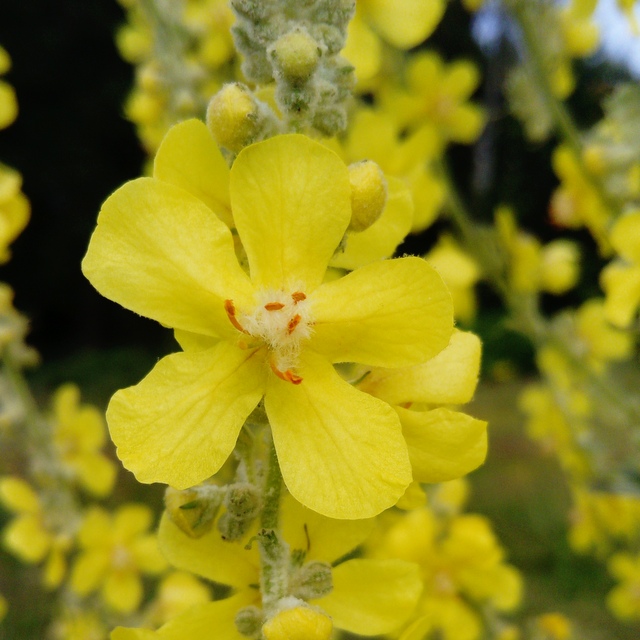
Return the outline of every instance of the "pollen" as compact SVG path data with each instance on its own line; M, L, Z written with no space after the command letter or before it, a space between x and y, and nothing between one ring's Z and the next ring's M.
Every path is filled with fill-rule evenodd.
M236 310L233 301L228 299L224 303L224 307L228 317L232 325L237 329L243 333L247 333L247 332L238 321L236 315Z
M296 385L302 383L302 378L297 372L302 345L311 337L313 323L310 311L310 302L301 290L296 289L292 292L280 290L264 290L257 293L255 307L247 309L236 309L234 302L230 300L225 300L224 307L231 324L242 333L252 337L249 341L252 347L266 346L267 358L270 369L278 378ZM246 339L240 338L239 347L247 343Z

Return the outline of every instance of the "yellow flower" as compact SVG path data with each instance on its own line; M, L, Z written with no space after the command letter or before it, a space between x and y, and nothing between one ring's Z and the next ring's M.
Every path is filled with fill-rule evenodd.
M620 257L605 267L601 274L601 283L606 295L604 310L607 320L618 327L627 327L635 317L640 301L640 211L632 211L620 217L611 229L610 236L611 245Z
M301 506L289 497L283 501L281 508L282 537L291 549L291 567L285 595L276 605L276 612L262 609L260 586L260 560L256 542L251 545L225 542L216 527L199 539L189 538L165 516L161 522L159 536L162 549L171 564L217 583L231 586L234 590L228 598L195 607L179 616L148 637L166 640L209 637L211 629L215 629L217 638L241 639L236 624L241 610L252 615L258 626L267 622L265 636L279 640L288 637L282 635L292 617L317 634L304 637L315 640L326 637L326 616L330 617L334 627L365 636L385 634L393 631L405 621L415 607L421 588L417 566L401 560L350 559L333 566L333 562L344 556L366 538L373 525L372 521L344 521L328 519ZM309 568L316 566L330 567L331 576L326 595L310 597L317 585ZM118 629L112 635L112 640L147 639L142 630ZM309 575L311 587L300 579ZM310 606L311 614L299 610ZM293 612L279 618L281 611Z
M609 571L620 583L607 596L607 606L616 617L627 622L640 619L640 556L633 556L628 553L618 553L611 558L608 563Z
M143 587L140 573L158 575L166 569L166 562L158 549L156 535L147 533L152 521L152 511L144 505L128 504L122 506L113 515L99 507L92 507L87 512L78 535L78 543L81 550L72 568L70 583L72 590L80 596L85 596L100 588L103 600L113 610L122 613L131 613L137 609L143 597Z
M3 529L3 543L8 550L25 563L38 564L46 559L43 571L43 583L49 590L60 586L66 571L66 556L72 546L72 535L68 532L57 530L47 517L40 498L29 484L17 477L5 476L0 481L0 502L9 510L18 515ZM71 529L74 523L68 523Z
M610 248L607 229L611 217L611 213L592 184L590 177L584 174L582 166L571 149L565 145L560 145L554 152L552 159L553 169L561 181L560 185L553 194L550 207L550 214L554 223L563 227L575 228L586 226L598 244L601 253L605 254L610 253Z
M476 298L474 288L481 275L480 269L475 260L462 250L450 236L443 235L439 239L437 244L425 257L428 263L432 265L439 273L452 294L455 317L462 322L470 322L474 319L476 310Z
M472 333L455 331L446 349L428 361L412 367L394 369L374 368L358 383L358 388L386 401L394 407L400 419L403 435L407 443L415 481L432 483L449 481L465 475L483 463L487 452L487 423L441 405L454 405L467 403L472 399L478 380L481 350L480 340Z
M107 411L107 421L121 461L143 482L163 482L181 490L203 481L218 470L231 454L244 421L263 397L284 479L289 491L305 505L331 517L358 518L374 515L395 503L411 481L411 468L399 420L391 406L350 386L336 372L332 363L349 362L393 368L415 365L430 359L448 345L452 330L452 300L439 275L421 259L412 257L371 263L333 282L322 282L329 262L351 219L348 167L333 152L301 135L279 136L243 149L228 176L233 224L246 252L250 276L240 267L229 228L214 214L225 195L216 191L215 167L210 160L218 151L204 124L188 120L171 136L153 179L138 179L123 186L105 202L82 269L100 293L139 313L174 328L184 351L165 357L139 385L116 392ZM173 149L173 173L167 172L169 148ZM180 146L179 131L194 145ZM195 183L201 199L188 192Z
M576 284L579 274L579 254L577 246L571 241L560 239L554 240L543 246L537 238L518 229L513 211L508 207L502 206L497 209L495 215L495 225L503 247L509 258L509 276L511 288L518 292L533 293L544 291L558 295L566 292Z
M105 445L106 433L103 417L95 407L88 405L80 405L80 392L76 385L66 384L59 388L53 396L53 418L54 432L53 437L62 463L77 479L80 485L95 496L104 497L110 493L116 478L116 467L100 450Z
M158 589L157 595L145 615L145 621L156 627L169 621L193 606L211 601L210 589L193 575L183 571L174 571L162 579Z
M440 22L446 7L444 0L430 0L426 3L422 0L359 0L356 4L356 13L349 25L347 41L342 53L354 66L358 83L364 88L368 87L379 71L383 60L383 51L380 39L400 49L409 49L419 44L431 34Z
M518 605L521 595L521 578L516 569L504 562L504 553L495 537L487 520L481 516L468 514L446 519L439 518L430 510L426 508L408 513L390 527L373 553L377 557L395 557L420 564L424 587L416 613L418 617L400 636L401 640L422 640L427 632L436 630L447 640L475 640L482 637L482 620L476 611L478 607L500 611L510 611Z
M18 172L0 164L0 264L7 262L10 257L9 246L27 225L30 214L30 206L28 200L21 191L22 179Z
M382 94L382 103L386 111L394 114L401 128L422 126L426 123L430 125L438 137L442 149L448 142L471 143L477 139L485 124L485 114L483 108L467 101L479 85L480 78L478 70L473 63L466 61L457 61L446 65L437 53L429 51L414 55L407 66L406 75L406 89L392 89Z
M6 82L0 80L0 129L6 128L16 119L18 111L18 105L14 89ZM9 71L11 66L11 60L6 50L0 46L0 75L3 75Z
M108 631L98 614L88 611L69 610L63 612L61 618L55 621L51 628L51 635L54 640L106 640Z

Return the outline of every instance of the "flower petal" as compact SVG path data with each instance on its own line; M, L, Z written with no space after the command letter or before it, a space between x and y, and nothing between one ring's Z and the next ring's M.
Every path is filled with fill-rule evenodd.
M224 299L234 299L235 303L251 304L253 297L252 287L236 258L230 231L201 201L178 187L154 179L142 178L126 184L109 197L103 206L82 267L85 275L101 294L131 310L158 321L167 326L212 336L232 335L234 331L224 309Z
M334 152L302 135L291 134L276 137L248 147L239 154L231 170L230 189L233 214L239 234L248 256L252 280L256 285L277 289L303 285L308 293L321 283L328 264L346 229L351 217L350 186L347 167Z
M235 617L240 609L252 603L251 594L245 591L228 598L195 606L194 606L162 627L157 634L159 639L166 640L203 639L214 638L218 640L246 640L246 636L239 633L235 624Z
M430 0L426 2L422 0L367 0L365 5L367 15L374 24L377 31L389 42L394 46L403 49L409 49L419 44L431 34L438 24L443 16L447 4L442 0Z
M341 253L337 253L331 261L331 266L347 269L354 269L369 263L390 257L409 232L411 228L413 217L413 203L410 192L403 182L398 179L387 176L388 188L387 202L380 218L370 227L362 232L348 234L345 250Z
M165 512L162 517L158 533L159 545L166 558L174 567L191 572L220 584L228 585L238 588L246 588L253 583L259 583L259 560L256 546L251 550L246 550L244 544L224 541L217 527L213 527L208 533L199 538L188 538L171 520Z
M398 418L387 404L359 391L343 380L323 357L308 352L303 355L300 373L303 379L297 386L270 375L265 404L285 484L293 496L305 506L325 516L344 519L360 519L374 516L396 503L412 479L406 447L401 434Z
M358 520L337 520L325 517L303 506L290 496L286 496L281 506L281 527L284 538L292 550L305 550L305 561L318 560L328 562L332 562L344 556L363 542L371 532L375 523L374 519Z
M421 482L443 482L463 476L476 468L485 461L487 449L486 422L475 419L465 414L444 408L440 408L430 411L413 411L396 407L402 423L403 431L408 446L415 479Z
M433 358L424 363L410 368L388 369L375 369L360 383L359 388L394 405L398 405L406 403L463 404L470 401L474 394L478 379L481 354L481 343L477 336L469 332L454 331L448 346Z
M38 563L42 561L51 547L52 536L44 527L39 517L28 514L15 517L3 530L3 546L13 554L26 563Z
M419 364L434 356L448 345L453 329L453 308L450 294L437 272L420 258L408 257L369 264L338 280L325 284L312 294L311 298L315 324L310 346L334 362L356 362L372 366L398 367Z
M143 594L143 590L141 580L137 573L130 571L124 572L115 572L111 573L107 576L102 588L102 594L105 601L110 608L117 612L126 614L131 613L137 609L141 601Z
M336 627L354 633L369 636L390 633L399 627L413 611L423 588L418 565L400 560L386 560L354 559L343 563L333 569L333 591L327 596L315 602L332 617Z
M191 119L175 125L166 134L159 148L154 161L154 177L184 189L202 201L229 227L234 226L229 199L229 167L206 125L197 119Z
M264 386L263 364L255 355L256 351L242 350L227 342L222 342L208 350L177 353L164 357L139 384L119 391L113 396L107 411L107 422L119 456L125 466L134 473L140 482L163 482L179 489L188 488L206 479L220 468L232 451L243 423L262 397Z

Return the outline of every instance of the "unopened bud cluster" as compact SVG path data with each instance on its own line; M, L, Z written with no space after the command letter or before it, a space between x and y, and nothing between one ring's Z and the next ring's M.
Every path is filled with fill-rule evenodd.
M218 528L225 540L232 541L240 540L247 532L249 528L261 511L262 501L259 491L252 485L248 483L238 483L229 487L225 497L224 504L226 511L220 518L218 522Z
M231 4L237 18L233 31L237 48L244 57L242 70L247 79L257 84L276 82L276 102L291 129L313 128L325 135L333 135L346 127L346 102L354 82L353 67L339 54L345 45L347 26L355 10L355 0L322 0L314 2L303 0L295 3L278 0L267 3L257 0L232 0Z

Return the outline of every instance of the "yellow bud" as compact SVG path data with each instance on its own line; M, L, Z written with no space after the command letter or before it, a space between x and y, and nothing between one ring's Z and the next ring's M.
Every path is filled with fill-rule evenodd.
M185 534L192 538L199 538L208 532L211 528L221 500L210 499L199 496L197 492L191 489L181 491L168 487L165 494L165 505L168 515L174 524L180 528Z
M269 620L262 629L265 640L329 640L332 634L333 626L331 619L326 615L315 609L305 606L301 606L282 611Z
M206 117L206 124L219 145L233 152L237 153L254 139L258 131L258 111L256 102L249 89L238 83L226 84L218 93L213 96L208 106Z
M318 64L321 51L317 43L306 30L295 29L280 37L276 42L273 49L273 54L280 69L285 76L292 80L303 80L308 78L315 70Z
M558 239L545 246L542 251L540 268L541 284L542 289L556 295L564 293L575 286L579 276L579 249L572 241Z
M350 165L349 170L351 189L351 197L352 215L349 230L357 232L363 231L371 226L381 215L386 204L387 194L387 187L384 175L379 166L373 161L366 160L361 162Z

